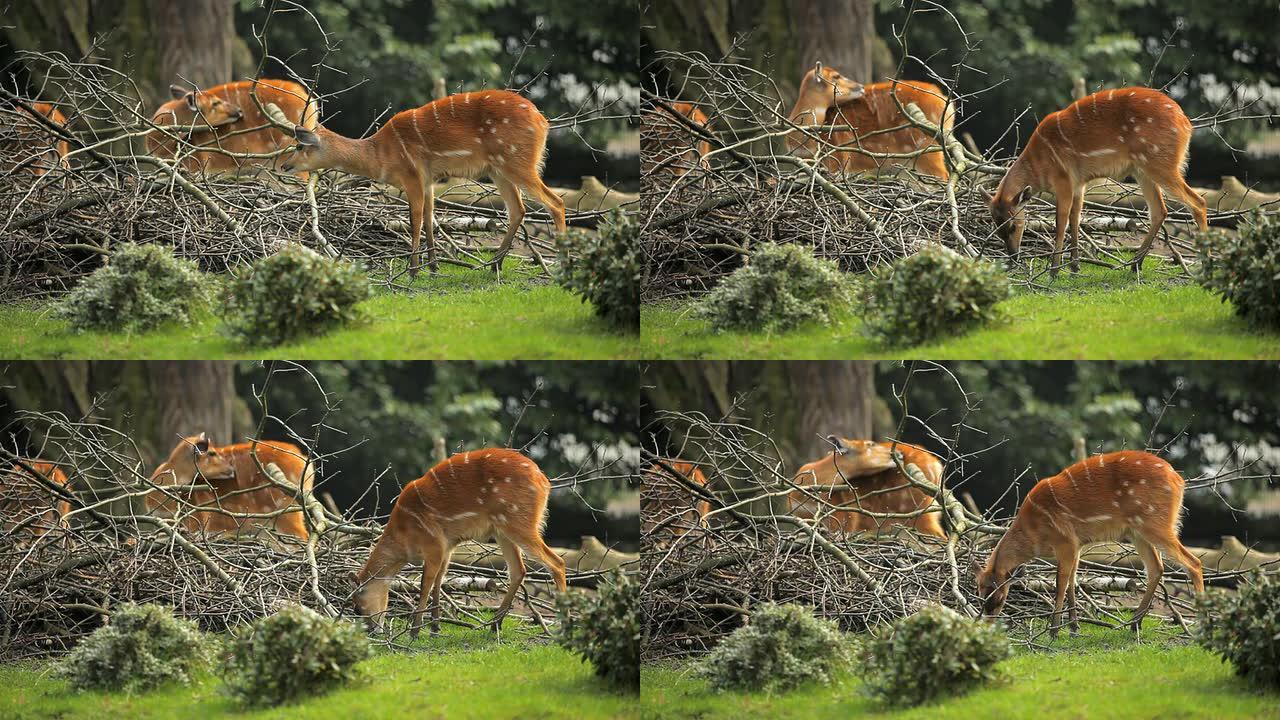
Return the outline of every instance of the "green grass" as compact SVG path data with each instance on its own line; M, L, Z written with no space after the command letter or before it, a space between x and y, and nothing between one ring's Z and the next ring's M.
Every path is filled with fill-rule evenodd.
M266 710L243 710L219 691L220 681L212 675L203 675L193 687L174 685L131 696L122 693L74 692L65 681L51 678L47 663L34 661L0 666L0 719L51 718L101 720L108 718L150 719L155 718L290 718L354 720L373 718L637 718L636 697L613 692L595 678L589 665L556 645L517 631L516 620L507 620L500 644L486 631L445 626L440 636L422 636L409 652L382 652L361 664L366 678L358 684L294 704Z
M1004 680L971 693L904 710L887 708L861 694L856 669L839 675L831 686L812 684L778 695L734 692L717 693L689 672L688 663L665 662L642 667L642 716L646 718L727 718L733 720L749 717L790 718L918 718L922 720L994 718L1098 718L1219 718L1280 718L1280 693L1259 691L1234 676L1228 666L1197 646L1166 640L1135 642L1129 632L1085 626L1078 638L1061 637L1050 652L1021 651L1003 664Z
M1086 265L1078 276L1063 272L1048 290L1019 290L1013 298L1001 304L1006 319L988 327L915 347L884 347L863 336L859 307L839 315L832 327L813 323L785 333L716 332L708 322L691 317L689 302L663 302L641 308L641 353L650 358L771 358L824 359L926 357L941 359L1235 359L1280 358L1280 334L1258 331L1233 314L1231 307L1193 283L1158 278L1154 261L1148 259L1141 282L1129 270L1112 270Z
M174 323L143 334L73 332L64 321L52 318L48 303L27 302L0 306L0 358L201 359L283 357L294 359L535 359L550 358L601 359L638 357L638 337L613 331L575 296L549 282L519 271L515 260L507 260L500 283L490 270L473 270L445 265L437 276L420 275L410 292L381 291L360 305L368 319L363 323L318 336L274 347L242 347L219 333L215 312L202 313L189 327Z

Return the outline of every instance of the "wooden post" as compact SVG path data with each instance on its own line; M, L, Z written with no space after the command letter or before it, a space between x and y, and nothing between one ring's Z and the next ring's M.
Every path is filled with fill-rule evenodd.
M434 82L433 87L433 99L443 99L446 95L446 80L442 77L437 77Z
M435 462L443 462L447 457L447 449L445 437L435 437L434 446Z
M1076 461L1083 461L1088 457L1086 447L1085 439L1081 436L1077 436L1074 440L1074 456Z

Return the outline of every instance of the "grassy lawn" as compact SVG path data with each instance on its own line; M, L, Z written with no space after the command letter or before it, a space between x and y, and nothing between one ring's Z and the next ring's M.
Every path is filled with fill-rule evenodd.
M379 292L361 305L368 319L361 324L277 347L242 347L218 333L219 320L211 311L189 326L174 324L144 334L104 333L73 333L65 322L51 317L46 303L21 303L0 306L0 358L199 359L285 357L293 359L535 359L550 358L601 359L637 357L639 342L637 336L617 333L595 317L592 308L556 285L521 271L517 261L508 259L500 283L490 270L472 270L445 265L438 276L419 275L412 292Z
M1021 290L1001 306L1006 313L1003 322L970 333L915 347L883 347L862 334L858 307L846 313L831 327L812 324L781 334L716 332L708 322L690 317L688 302L664 302L641 308L642 356L657 358L769 358L824 359L926 357L938 359L1247 359L1280 357L1280 334L1259 332L1234 315L1230 307L1190 281L1157 279L1155 261L1148 260L1141 282L1128 270L1113 270L1085 265L1080 275L1061 274L1048 290Z
M642 668L642 715L646 718L844 718L865 717L973 720L977 718L1165 718L1280 718L1280 693L1259 692L1235 677L1229 667L1197 646L1169 640L1146 640L1138 644L1128 632L1085 626L1078 638L1061 637L1050 652L1022 651L1003 664L1005 678L999 683L959 697L898 711L878 704L859 693L860 680L851 672L839 676L831 686L812 685L772 696L756 693L713 693L702 680L691 675L685 663L662 663Z
M589 665L550 642L519 633L515 620L507 620L500 644L486 631L445 626L440 637L421 637L410 652L383 652L363 663L366 678L359 684L295 704L267 710L245 711L219 692L220 682L213 674L201 677L198 684L188 687L175 685L132 696L119 693L76 693L64 681L51 678L46 663L28 662L0 667L0 718L48 718L104 720L108 718L150 719L155 718L291 718L356 720L373 718L638 718L635 697L615 694L595 678Z

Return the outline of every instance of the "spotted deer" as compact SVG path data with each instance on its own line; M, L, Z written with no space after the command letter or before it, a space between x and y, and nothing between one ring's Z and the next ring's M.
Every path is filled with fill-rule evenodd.
M286 172L332 168L392 184L402 190L410 208L410 277L418 272L420 238L426 236L429 268L433 272L438 268L433 237L434 180L446 176L469 177L490 174L507 209L510 224L493 261L496 268L510 248L525 216L522 189L546 206L559 233L566 232L565 202L541 180L549 123L531 101L515 93L496 89L450 95L415 109L398 112L372 136L362 139L347 138L318 125L313 129L294 126L295 150L285 161Z
M1006 603L1012 571L1034 558L1053 558L1058 566L1051 635L1056 638L1064 598L1069 598L1071 632L1078 631L1076 572L1082 545L1131 537L1145 568L1146 590L1132 620L1135 631L1148 611L1164 571L1160 554L1163 550L1187 570L1197 594L1204 592L1202 562L1179 542L1178 532L1185 480L1163 459L1143 451L1121 451L1094 456L1070 465L1057 475L1040 480L1026 496L1016 516L975 579L986 617L996 617Z
M932 497L910 483L899 468L893 453L901 454L902 469L912 463L935 485L941 482L943 467L941 460L922 448L910 444L843 439L833 435L826 438L833 448L832 453L800 467L792 481L809 492L793 491L789 497L793 514L807 518L822 516L822 524L831 531L845 533L867 531L878 533L900 526L910 527L925 535L945 537L937 504ZM908 514L923 511L913 517L877 518L861 513L857 509L878 513ZM810 493L826 503L851 509L828 511Z
M1071 232L1071 270L1079 272L1079 227L1087 182L1094 179L1135 177L1147 202L1151 225L1132 263L1137 271L1168 214L1162 191L1167 191L1189 208L1200 231L1207 230L1207 203L1184 180L1193 126L1178 104L1162 92L1148 88L1128 87L1093 93L1042 119L1024 149L1005 175L990 200L991 215L1010 255L1016 258L1025 226L1024 204L1037 192L1049 191L1055 196L1056 220L1051 277L1058 273L1068 224Z
M823 151L822 164L831 172L851 173L891 166L903 166L945 181L949 176L941 147L934 138L912 125L900 108L914 102L927 119L950 134L954 123L954 114L948 104L946 94L937 86L926 82L898 81L863 85L842 75L833 68L817 63L802 79L798 98L788 117L791 122L802 127L821 125L825 127L815 133L825 142L836 146L857 147L874 153L902 155L916 153L932 146L937 149L909 157L874 158L854 151ZM787 135L788 150L794 155L809 157L819 154L820 143L797 131ZM883 132L904 125L901 129Z
M537 559L550 573L558 592L566 592L565 562L542 540L550 487L549 480L531 459L512 449L482 449L456 454L432 467L425 475L404 486L394 505L387 524L363 567L353 576L356 584L355 605L371 631L380 631L388 605L390 583L401 568L410 563L422 563L423 569L419 599L409 633L417 638L429 598L432 602L431 631L439 632L441 589L453 550L461 540L495 537L507 563L509 585L491 623L497 631L526 575L522 550Z

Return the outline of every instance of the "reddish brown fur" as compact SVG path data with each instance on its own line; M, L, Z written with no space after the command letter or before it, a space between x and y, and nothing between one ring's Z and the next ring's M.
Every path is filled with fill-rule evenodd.
M208 146L235 153L270 153L290 146L293 140L288 134L271 125L255 103L252 94L255 90L260 104L275 103L289 120L309 129L315 127L319 115L314 100L309 98L305 87L292 81L265 79L258 81L241 81L224 84L196 93L196 101L201 110L200 118L190 109L185 99L174 99L160 106L151 121L160 126L173 125L194 126L219 125L215 130L197 131L191 134L189 143L194 146ZM269 167L274 169L283 164L279 156L273 159L235 158L216 151L202 151L186 154L181 162L183 169L210 174L238 172L247 168ZM148 134L146 140L149 153L172 160L177 150L177 142L168 134L157 130ZM224 103L220 111L211 110L210 104L215 97ZM269 127L250 133L231 134L264 125ZM225 125L220 124L234 116L236 112L242 113L240 119ZM299 173L299 177L305 180L307 173Z
M65 527L66 523L63 519L70 511L70 504L64 500L52 501L52 494L48 491L24 469L16 464L7 472L0 473L0 515L6 519L0 526L0 532L9 533L18 525L35 516L36 520L25 527L26 531L37 537L43 535L54 527L60 525ZM34 470L60 486L66 487L68 483L67 475L53 463L42 460L26 461Z
M0 135L15 136L5 141L6 153L34 155L38 157L35 161L25 166L26 170L37 176L43 175L58 166L69 167L65 159L70 151L70 144L63 140L55 140L48 128L31 116L30 112L20 106L4 110L2 114L4 127L0 128ZM68 122L66 116L52 104L44 102L30 102L32 108L53 123L64 128ZM5 167L0 170L7 172L13 167Z
M1054 558L1059 566L1053 619L1056 623L1065 596L1069 594L1072 629L1078 629L1075 590L1075 575L1082 545L1131 537L1146 568L1147 588L1134 618L1135 626L1148 611L1164 568L1158 551L1163 550L1187 569L1197 593L1203 592L1202 563L1179 542L1178 531L1184 485L1183 479L1166 461L1147 452L1122 451L1095 456L1069 466L1059 474L1039 481L1028 493L1008 532L1004 535L977 578L988 616L998 615L1008 594L1008 579L1015 568L1034 558Z
M1024 224L1022 205L1036 192L1048 191L1055 195L1056 213L1053 271L1056 275L1068 225L1071 229L1072 270L1079 271L1078 233L1086 183L1092 179L1136 177L1148 204L1151 226L1133 263L1137 270L1167 215L1162 189L1188 206L1200 230L1207 229L1207 204L1185 181L1184 176L1193 127L1177 103L1159 91L1135 86L1093 93L1044 118L1030 138L1026 147L1003 179L992 201L992 215L1011 255L1018 253Z
M462 540L495 537L506 559L510 585L495 615L495 628L499 626L523 580L525 569L521 549L535 558L549 570L559 593L567 590L564 561L547 546L541 536L551 484L535 462L512 449L483 449L457 454L434 466L422 477L408 484L398 496L389 520L366 563L357 574L356 607L373 628L379 626L388 603L389 582L405 564L421 562L424 568L419 602L415 611L412 633L416 638L429 597L433 598L432 631L439 631L440 589L454 548Z
M697 167L710 167L704 158L711 152L711 144L703 139L692 146L682 139L688 137L688 129L672 118L664 108L656 107L644 110L643 119L645 132L643 153L647 156L645 160L657 163L671 161L666 167L678 177ZM708 128L710 124L708 116L696 106L690 103L678 101L668 101L669 105L681 115L703 128Z
M810 70L801 81L801 92L790 114L791 121L800 126L827 125L832 129L819 132L821 138L832 145L859 147L871 152L889 154L911 153L932 146L939 149L910 158L874 158L852 151L832 152L823 149L823 165L828 171L849 173L877 169L888 166L904 166L945 181L949 176L941 148L933 138L914 126L887 133L869 134L876 131L911 124L898 107L914 102L929 121L942 126L945 132L950 133L954 123L954 112L948 106L947 97L939 87L930 83L911 81L885 82L863 86L838 74L833 68L820 68L823 81L817 82L818 69ZM788 136L788 147L795 154L811 156L818 152L818 144L798 132ZM832 92L832 88L840 88L841 96Z
M233 513L271 513L290 506L301 506L301 502L290 493L272 485L260 469L270 463L276 463L288 481L308 495L313 491L314 471L305 454L297 446L285 442L263 441L214 447L202 435L184 438L151 476L151 481L160 486L211 485L214 490L199 490L179 494L192 505L199 507L215 507ZM216 511L199 511L186 514L181 525L187 530L208 533L238 533L271 527L278 533L306 540L309 536L302 510L281 513L274 518L235 518ZM172 514L178 504L158 489L146 495L147 510ZM236 491L263 486L269 487L232 495Z
M933 499L920 489L912 486L893 460L891 451L902 453L902 465L915 464L930 482L940 483L944 465L936 456L921 448L909 444L833 438L828 439L840 449L799 468L794 480L797 485L816 487L810 492L831 505L857 507L874 513L910 513L936 505ZM862 531L883 532L896 526L911 527L923 534L945 537L938 512L923 513L913 518L874 518L853 510L826 512L821 522L832 532L852 533ZM803 492L795 491L789 495L793 513L801 517L814 518L823 508Z
M399 112L373 135L364 139L346 138L317 125L313 137L299 135L302 140L314 139L315 143L301 142L286 164L286 169L316 170L334 168L394 185L403 191L411 210L411 275L417 273L419 244L425 226L429 267L435 271L436 260L433 236L433 180L447 176L469 177L487 173L492 177L509 213L509 225L495 262L507 253L526 213L520 191L529 193L549 210L558 232L566 231L564 201L543 183L541 176L549 124L530 100L509 91L490 90L451 95L418 108Z
M699 499L692 507L683 499L688 497L688 493L680 493L679 499L668 497L657 497L651 494L642 494L642 505L641 512L642 532L649 533L658 523L667 523L666 527L676 535L682 535L690 529L702 523L704 518L711 510L709 501ZM671 460L668 464L673 469L701 487L705 487L708 481L706 476L696 464L680 460ZM655 465L646 470L646 474L668 478L667 472Z

